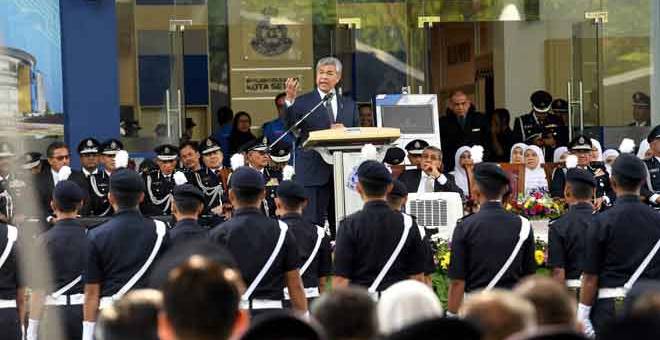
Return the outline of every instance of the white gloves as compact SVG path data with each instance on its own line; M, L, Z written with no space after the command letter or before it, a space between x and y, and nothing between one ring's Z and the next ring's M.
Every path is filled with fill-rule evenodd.
M590 318L590 314L592 307L580 303L578 306L577 317L580 322L582 322L584 329L583 331L585 335L591 338L595 337L595 332L592 324Z
M96 322L84 321L83 320L82 327L83 325L82 340L93 340L94 338L94 334L95 326Z
M38 338L38 332L40 320L30 319L28 321L28 326L26 332L25 339L28 340L37 340Z

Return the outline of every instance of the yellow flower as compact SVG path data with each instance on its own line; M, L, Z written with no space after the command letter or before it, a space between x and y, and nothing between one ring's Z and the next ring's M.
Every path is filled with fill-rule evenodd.
M450 253L445 253L441 258L440 265L443 270L447 270L449 266L450 262Z
M535 256L535 260L537 264L537 265L541 266L540 265L544 264L545 260L545 255L543 251L541 250L536 250L534 254Z

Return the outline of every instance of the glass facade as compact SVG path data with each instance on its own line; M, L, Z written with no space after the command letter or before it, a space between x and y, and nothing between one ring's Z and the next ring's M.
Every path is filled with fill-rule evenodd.
M121 117L126 122L136 121L141 129L128 131L124 139L132 151L147 151L153 146L166 140L175 141L186 132L186 119L193 122L192 139L200 140L217 129L216 111L223 106L250 113L255 130L276 115L273 99L283 88L286 77L298 77L305 92L314 88L314 64L320 57L331 55L339 57L345 66L340 90L360 103L370 103L378 93L400 93L404 87L412 93L435 93L443 110L450 91L463 90L472 98L479 111L490 112L496 108L507 108L514 117L530 111L529 95L536 90L545 89L555 97L569 100L571 108L570 122L574 130L584 130L612 146L623 136L637 137L645 134L651 122L650 109L633 105L633 95L639 92L651 96L652 31L655 0L380 0L117 0Z

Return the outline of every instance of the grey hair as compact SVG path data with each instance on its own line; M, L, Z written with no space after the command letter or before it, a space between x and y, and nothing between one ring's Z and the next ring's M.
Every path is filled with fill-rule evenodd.
M435 153L441 158L442 158L442 150L439 148L435 146L429 145L422 150L425 151L431 151Z
M337 73L342 73L342 64L340 60L334 57L324 57L319 60L318 61L316 67L317 71L321 66L332 65L336 67Z

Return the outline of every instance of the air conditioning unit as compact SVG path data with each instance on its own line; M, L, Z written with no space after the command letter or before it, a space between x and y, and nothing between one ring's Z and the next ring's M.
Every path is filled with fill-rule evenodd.
M423 227L435 237L443 238L448 240L452 238L453 232L458 220L464 216L463 203L461 197L458 193L450 192L436 192L432 193L412 193L408 195L408 200L405 208L407 213L415 217L418 225Z

